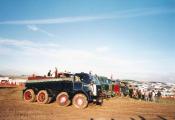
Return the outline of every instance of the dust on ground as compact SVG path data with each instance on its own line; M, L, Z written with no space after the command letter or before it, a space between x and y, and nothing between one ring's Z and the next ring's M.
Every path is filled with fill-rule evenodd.
M63 107L59 107L56 102L48 104L29 103L25 103L22 99L22 90L18 88L1 88L0 91L0 120L175 120L175 104L163 104L159 103L147 102L131 99L129 98L115 97L108 100L104 100L104 104L101 106L90 104L87 108L82 110L78 109L73 106Z

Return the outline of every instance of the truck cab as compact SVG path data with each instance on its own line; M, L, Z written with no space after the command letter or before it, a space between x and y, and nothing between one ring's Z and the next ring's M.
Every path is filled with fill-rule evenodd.
M97 77L86 73L76 73L74 76L74 90L77 91L78 91L79 88L81 90L79 91L84 91L85 93L86 94L87 94L89 101L96 101L96 98L100 97L102 92L102 90L101 85ZM79 83L78 84L77 79L79 79L80 83ZM81 84L82 87L80 87L80 84Z

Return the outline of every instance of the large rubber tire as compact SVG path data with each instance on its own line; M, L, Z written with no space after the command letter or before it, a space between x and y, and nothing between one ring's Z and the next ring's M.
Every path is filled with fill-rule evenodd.
M32 89L29 89L25 90L25 91L23 95L23 98L25 102L35 102L36 100L36 96L33 90Z
M88 106L88 102L87 98L84 94L78 93L80 94L76 94L73 98L72 103L76 108L82 109L87 107Z
M56 98L56 102L57 102L59 106L64 106L65 107L69 105L70 105L70 103L69 96L67 92L62 92L58 94Z
M49 96L47 91L45 90L40 90L38 93L36 99L37 97L37 102L41 104L47 104L49 101Z

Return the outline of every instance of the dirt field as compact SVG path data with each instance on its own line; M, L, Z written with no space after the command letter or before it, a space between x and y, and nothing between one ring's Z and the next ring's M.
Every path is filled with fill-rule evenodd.
M54 103L43 105L35 103L27 103L23 102L22 97L22 92L20 89L14 88L1 88L0 91L0 120L175 120L175 104L170 104L156 103L140 101L127 98L116 97L108 100L105 100L103 106L89 105L88 108L81 110L77 109L72 106L66 107L58 107L56 103Z

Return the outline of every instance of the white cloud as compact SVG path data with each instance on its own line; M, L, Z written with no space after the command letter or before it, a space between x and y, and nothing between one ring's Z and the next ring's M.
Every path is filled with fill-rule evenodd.
M60 45L56 43L46 42L45 43L35 42L28 40L18 40L12 39L0 38L0 45L5 46L3 45L14 46L21 48L27 48L25 47L32 48L59 48L60 46Z
M142 16L154 15L161 14L171 13L175 13L175 9L159 8L140 8L136 9L130 9L122 11L113 12L113 14L98 15L94 16L82 16L66 17L57 18L49 19L42 19L28 20L24 20L8 21L0 21L0 24L22 24L26 25L33 24L37 25L38 24L57 24L70 23L86 21L102 20L105 19L113 19L128 18ZM37 30L35 27L31 27L30 29Z
M0 38L0 55L11 56L10 60L6 58L1 58L0 63L1 67L0 70L5 69L11 69L15 68L15 70L19 71L23 71L26 73L37 73L42 75L46 73L48 70L53 68L53 70L56 65L60 71L68 70L74 72L87 72L91 70L95 73L100 75L104 75L110 77L111 74L113 74L114 78L124 78L142 80L162 80L162 78L167 79L173 80L175 78L171 75L167 75L169 71L165 71L165 75L161 75L162 73L157 66L160 64L151 63L153 61L145 60L123 59L122 56L116 56L114 52L111 54L99 54L98 50L103 53L103 52L107 53L110 52L109 47L105 46L94 49L90 51L85 49L73 49L66 46L58 45L55 43L46 42L42 43L37 42L28 40L20 40L8 39ZM14 46L23 50L18 51L12 47ZM2 60L8 64L1 63ZM155 75L155 71L160 72L160 74L156 73ZM4 47L7 45L9 47Z
M27 25L27 28L33 31L38 31L39 29L39 28L33 25Z
M24 25L28 24L26 25L31 24L36 24L34 25L39 24L55 24L68 23L77 22L86 21L97 20L102 19L106 19L109 17L105 17L99 16L100 17L92 16L78 16L74 17L66 17L60 18L46 19L30 20L26 20L10 21L6 21L0 22L0 24L24 24Z
M117 65L114 64L123 62L118 59L112 60L110 56L103 56L98 54L95 50L93 51L84 50L80 49L73 49L65 47L59 47L62 45L57 45L54 43L37 43L32 41L26 40L20 40L6 39L0 38L0 51L1 50L5 48L1 48L1 46L5 46L6 45L11 46L7 52L3 50L3 54L9 55L15 51L17 51L12 47L14 46L23 50L17 52L12 57L17 56L14 58L17 62L21 62L19 63L14 63L16 61L13 61L11 66L18 66L17 68L24 69L29 69L29 68L34 70L37 69L42 72L45 70L43 66L47 69L49 69L49 67L57 65L62 67L61 68L69 69L72 71L86 71L92 70L99 73L101 72L103 73L108 70L109 72L109 67L115 66ZM20 68L19 64L21 65L21 68ZM23 66L27 66L26 68ZM17 57L21 56L20 57L20 58ZM35 67L38 66L37 68ZM42 68L44 69L39 69ZM108 71L107 74L109 73Z
M103 47L97 47L96 50L98 52L104 53L102 52L108 52L109 51L109 47L105 46L101 46Z
M27 27L28 29L33 31L36 32L40 32L45 34L51 37L54 37L55 35L40 28L35 25L27 25Z
M7 45L20 46L29 46L34 45L34 43L30 41L26 40L21 40L23 41L18 40L6 39L0 38L0 45Z

